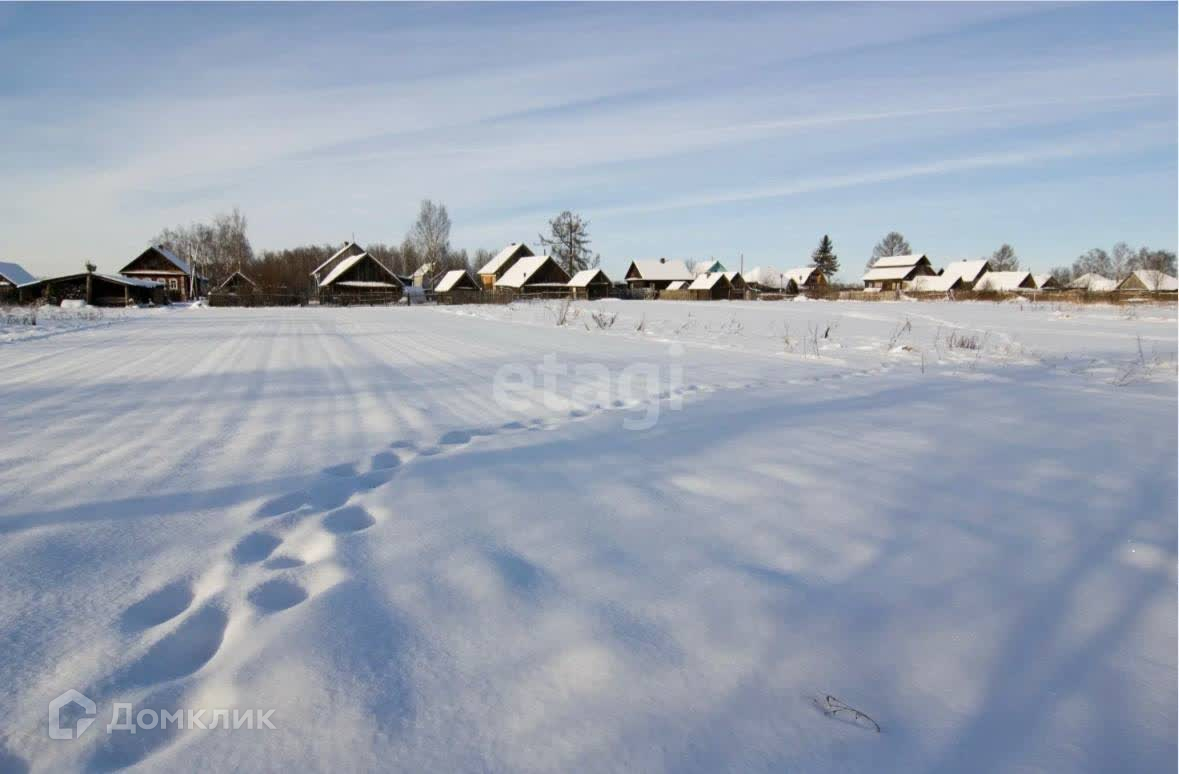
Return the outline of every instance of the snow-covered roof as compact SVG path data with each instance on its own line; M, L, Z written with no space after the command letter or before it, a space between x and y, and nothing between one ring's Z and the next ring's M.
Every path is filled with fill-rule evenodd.
M548 262L552 260L550 256L546 255L535 256L531 255L519 258L496 282L496 287L520 288L527 284L528 280Z
M391 288L402 287L401 282L386 282L366 280L350 280L348 281L342 281L335 283L339 286L352 287L389 287Z
M768 267L763 267L759 266L752 269L744 274L745 280L751 284L755 284L770 288L781 289L785 283L785 278L779 270Z
M867 271L862 277L862 281L903 280L915 269L914 264L894 267L881 267L875 266Z
M151 288L162 287L164 283L156 281L136 278L123 275L117 275L94 273L93 276L98 277L110 282L134 287ZM79 277L85 275L75 275Z
M412 274L413 277L423 277L435 272L435 263L431 262L427 262L419 266Z
M600 268L593 268L577 272L567 283L569 287L587 287L600 273L606 282L610 282L609 278L604 274Z
M1087 273L1072 280L1067 286L1070 289L1075 289L1086 290L1090 292L1109 292L1115 290L1118 284L1115 280L1108 278L1096 273Z
M710 260L700 261L693 264L691 270L693 275L698 276L702 274L717 272L725 272L726 270L723 264L719 260L711 259Z
M674 291L687 289L688 281L686 280L678 280L670 282L665 289Z
M973 289L983 291L1009 291L1018 289L1034 283L1029 272L1023 271L1004 271L1000 272L986 272L976 283Z
M256 288L258 287L256 282L247 276L238 269L228 276L223 282L218 285L218 289L225 287L228 284L236 277L242 278L252 286Z
M1032 275L1033 281L1038 289L1042 289L1049 285L1053 287L1057 287L1057 284L1051 274L1035 274L1037 275Z
M161 245L157 245L153 247L170 262L174 265L181 271L186 274L191 274L192 270L189 264L167 248Z
M477 273L481 275L486 274L494 274L498 273L505 263L515 255L521 251L524 257L533 255L532 251L525 244L513 242L502 249L489 261L485 265L479 269Z
M435 287L435 292L447 292L453 290L455 286L467 273L465 270L459 269L447 271Z
M320 283L320 287L325 287L336 281L342 274L365 258L372 258L367 252L362 252L358 254L350 256L339 263ZM403 286L402 281L390 270L374 258L373 261L377 265L394 280L395 286ZM344 284L359 286L355 282L343 283ZM376 283L379 285L383 285L387 283Z
M1132 276L1137 279L1147 290L1158 291L1176 291L1179 287L1179 281L1174 277L1157 270L1138 269L1120 283L1119 287L1124 286Z
M0 262L0 277L17 286L33 283L38 281L20 265L12 262Z
M312 271L311 274L317 274L334 261L345 253L355 248L360 249L358 244L353 241L346 241L342 247ZM361 253L365 252L362 248Z
M810 284L813 275L818 271L817 267L811 266L806 266L788 269L783 272L783 280L793 280L795 284L800 286Z
M691 281L695 276L681 260L674 260L658 259L654 260L638 260L632 261L632 265L638 270L639 279L647 281L678 280L686 280Z
M718 284L723 279L727 279L725 273L721 272L711 272L713 273L703 274L696 277L687 288L689 290L710 290Z
M883 256L874 261L873 268L883 268L912 267L923 261L928 261L927 255L922 254L910 254L912 255L894 256Z
M973 285L981 275L990 270L989 262L985 259L961 260L950 263L944 269L941 276L952 277L959 277L969 285Z
M746 281L740 271L726 271L721 273L729 280L730 284L739 279L743 282Z
M913 292L947 292L952 289L955 284L961 281L960 276L947 274L941 275L919 275L904 283L904 289Z

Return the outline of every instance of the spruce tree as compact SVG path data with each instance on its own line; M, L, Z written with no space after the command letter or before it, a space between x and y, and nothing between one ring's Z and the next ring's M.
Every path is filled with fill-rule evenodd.
M834 253L832 241L828 235L824 235L815 251L812 254L812 264L827 277L831 278L838 272L839 266L838 256Z

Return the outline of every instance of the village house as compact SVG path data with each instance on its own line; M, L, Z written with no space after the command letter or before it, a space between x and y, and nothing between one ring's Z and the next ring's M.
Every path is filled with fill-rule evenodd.
M1176 292L1179 287L1176 277L1168 275L1161 271L1140 269L1133 272L1124 279L1117 285L1117 289L1123 291Z
M231 274L221 283L214 289L213 293L221 293L238 295L256 293L259 289L258 284L239 269Z
M982 292L1013 292L1023 290L1036 290L1037 286L1029 271L1011 271L995 272L984 273L975 284L974 290Z
M499 279L523 257L533 257L533 253L525 244L513 242L506 246L482 267L477 272L484 289L489 290L495 287Z
M1095 273L1086 273L1074 279L1068 283L1066 287L1073 290L1082 290L1091 293L1105 293L1114 291L1117 287L1118 283L1114 280Z
M517 259L508 270L501 275L495 284L495 289L524 294L547 293L568 293L569 274L550 256L545 255L537 256L530 255Z
M961 276L954 274L944 274L942 275L919 275L910 280L903 283L902 288L905 292L922 293L947 293L953 291L967 289L968 286Z
M309 273L312 278L314 292L318 295L321 282L340 262L347 258L366 252L363 248L353 241L346 241L342 247Z
M735 299L744 299L747 286L746 280L739 271L727 271L722 272L729 283L730 287L730 298Z
M1055 290L1060 288L1059 284L1051 274L1039 274L1032 276L1036 288L1040 290Z
M885 256L878 259L862 278L866 290L894 290L902 288L904 282L910 281L917 276L928 276L936 274L927 256L923 254L917 255Z
M721 300L730 298L731 287L730 282L725 273L719 272L699 275L688 285L686 289L694 300Z
M783 274L784 280L788 282L793 282L796 292L825 288L828 284L828 279L824 273L815 266L804 266L786 270Z
M389 269L365 251L351 255L337 263L318 285L321 301L342 304L365 303L390 303L400 299L404 291L404 283Z
M417 268L410 277L410 286L424 290L429 290L433 288L434 278L437 272L437 264L432 262L427 262Z
M743 274L748 287L760 292L781 292L785 290L787 281L782 272L772 268L758 266Z
M30 286L38 281L20 265L12 262L0 262L0 301L9 302L19 302L20 298L19 287L24 286Z
M207 293L208 278L198 275L190 265L167 248L161 245L152 245L123 267L118 273L129 278L159 282L165 287L169 300L186 301L201 297Z
M658 290L667 289L669 284L678 281L691 282L696 278L682 261L662 258L656 260L640 260L632 261L624 278L631 289L647 289Z
M465 269L454 269L446 272L437 282L434 287L434 296L439 302L448 304L476 300L472 298L482 292L481 284Z
M577 273L568 281L568 286L571 290L572 297L576 299L595 299L609 297L613 284L604 272L599 268L590 268Z
M986 259L968 260L964 259L949 263L945 268L938 272L939 276L950 278L957 278L961 280L960 289L973 289L979 278L993 269Z

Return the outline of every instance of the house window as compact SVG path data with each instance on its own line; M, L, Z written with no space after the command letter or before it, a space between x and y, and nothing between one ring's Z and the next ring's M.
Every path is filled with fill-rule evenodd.
M178 290L178 282L176 278L169 278L168 283L169 289L174 290Z

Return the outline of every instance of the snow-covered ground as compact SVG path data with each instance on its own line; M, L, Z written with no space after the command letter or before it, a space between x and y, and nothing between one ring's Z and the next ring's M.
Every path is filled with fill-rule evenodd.
M0 770L299 770L1168 771L1176 759L1176 307L1133 308L971 303L576 303L558 327L559 303L501 307L120 311L117 323L0 344ZM116 702L156 711L269 709L275 729L106 731ZM49 740L49 702L71 687L97 702L97 722L77 740ZM829 693L880 723L820 711Z

